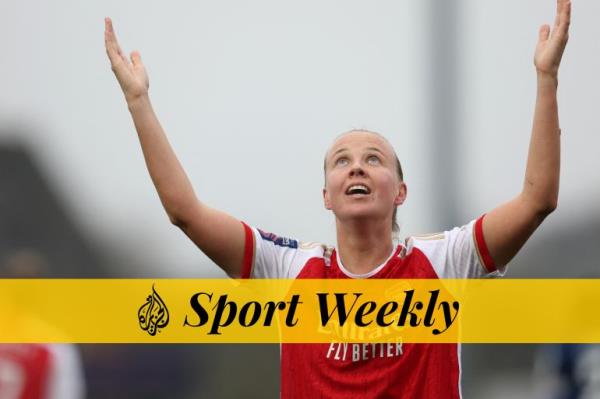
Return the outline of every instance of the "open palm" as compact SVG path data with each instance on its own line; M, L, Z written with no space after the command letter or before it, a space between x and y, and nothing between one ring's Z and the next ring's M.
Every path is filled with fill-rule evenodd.
M128 102L147 94L149 86L149 79L145 69L142 63L140 54L136 51L132 52L129 60L123 52L120 47L115 34L112 23L111 18L105 18L105 45L107 54L110 60L112 69Z
M554 25L551 32L550 25L543 25L540 29L538 42L535 53L534 60L535 67L539 72L549 74L553 76L557 75L562 56L568 40L571 15L571 4L570 0L557 0L557 12Z

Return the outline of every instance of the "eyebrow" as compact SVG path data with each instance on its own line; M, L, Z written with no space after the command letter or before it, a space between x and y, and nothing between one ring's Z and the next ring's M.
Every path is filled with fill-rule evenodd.
M348 151L348 149L344 147L342 148L341 148L337 150L333 153L331 155L332 158L336 156L337 154L341 152Z
M332 158L339 153L346 151L348 151L349 150L345 147L344 147L337 150L332 154L331 155ZM375 147L368 147L367 150L374 151L379 153L382 155L384 155L384 153L379 149Z
M384 155L384 153L379 149L375 147L368 147L367 150L369 150L377 152L381 154L382 155Z

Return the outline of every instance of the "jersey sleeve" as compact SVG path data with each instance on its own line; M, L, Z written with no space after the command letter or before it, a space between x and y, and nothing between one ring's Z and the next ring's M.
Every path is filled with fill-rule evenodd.
M52 354L52 362L48 382L48 390L47 399L80 399L85 397L85 385L80 355L76 346L71 344L52 344L47 346Z
M505 274L505 267L497 267L490 255L483 236L483 216L460 227L456 227L451 230L430 235L410 237L407 247L419 248L429 260L439 278L468 278L499 277Z
M306 244L300 242L294 239L278 236L248 225L242 222L245 230L245 247L242 268L242 273L241 278L295 278L300 272L310 258L322 256L324 252L322 246L310 243Z

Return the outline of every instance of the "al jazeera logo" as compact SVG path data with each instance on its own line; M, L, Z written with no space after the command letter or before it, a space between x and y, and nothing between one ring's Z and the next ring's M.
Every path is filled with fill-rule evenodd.
M167 326L169 322L169 312L164 302L155 289L153 283L152 292L147 298L145 303L138 309L138 316L139 324L142 330L146 331L149 335L154 336L163 328Z

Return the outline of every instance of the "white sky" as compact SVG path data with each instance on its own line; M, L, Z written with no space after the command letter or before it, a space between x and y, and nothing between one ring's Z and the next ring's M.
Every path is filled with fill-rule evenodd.
M53 2L4 0L0 5L0 49L0 141L23 140L31 144L45 171L85 228L105 242L128 247L149 267L148 274L165 276L208 275L216 269L178 230L169 224L151 184L124 100L111 71L103 49L103 16L111 15L124 50L139 49L151 77L151 97L163 126L202 200L261 228L300 239L335 243L333 217L321 207L322 156L335 135L357 126L379 131L392 141L404 166L410 197L401 214L404 234L441 229L430 210L435 200L428 184L435 177L428 145L442 132L429 133L431 94L428 90L431 31L429 13L436 2L380 1L307 1L291 3L272 0L180 3L151 1ZM521 187L535 97L535 76L532 59L539 24L554 19L553 0L501 1L461 0L459 82L460 153L455 160L460 166L459 190L464 218L473 218L515 195ZM543 227L540 237L596 211L600 188L597 183L600 166L597 112L600 62L597 20L600 2L574 0L572 35L561 72L560 104L563 133L563 162L560 208ZM7 136L17 126L20 137Z

